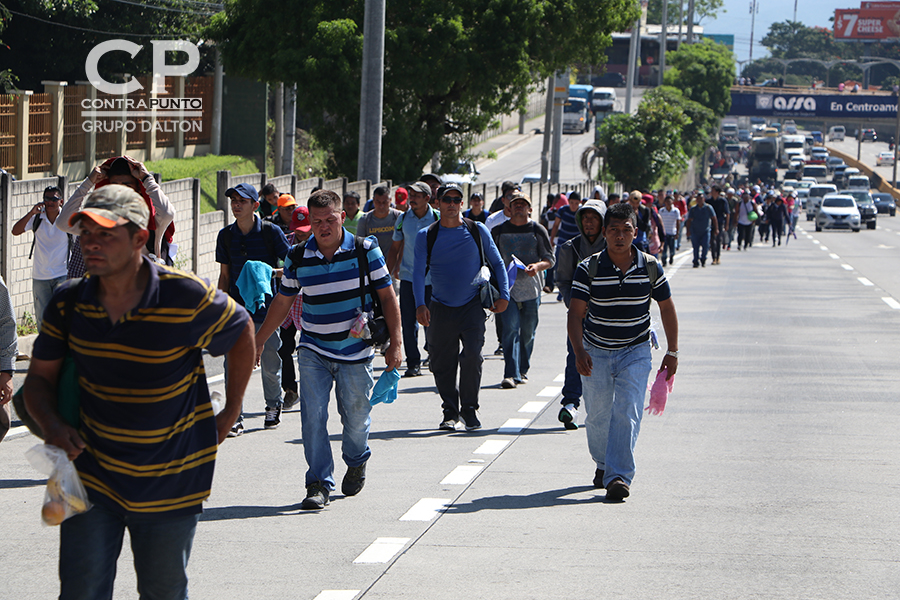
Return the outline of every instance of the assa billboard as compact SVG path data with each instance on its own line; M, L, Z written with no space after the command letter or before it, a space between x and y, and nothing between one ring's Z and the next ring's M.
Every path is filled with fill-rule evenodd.
M852 94L832 95L810 95L786 93L747 93L731 92L732 104L728 115L737 116L788 117L814 118L873 119L883 118L892 119L897 118L897 98L892 96L879 96Z

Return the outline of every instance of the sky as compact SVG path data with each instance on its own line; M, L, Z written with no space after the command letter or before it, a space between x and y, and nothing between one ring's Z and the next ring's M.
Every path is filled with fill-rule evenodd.
M736 37L734 51L738 61L747 61L750 51L751 27L750 0L724 0L723 9L716 20L705 19L701 24L705 33L732 34ZM753 57L757 59L767 55L767 51L759 42L767 33L772 23L793 20L794 8L792 0L757 0L758 8L753 29ZM833 17L835 8L859 8L860 0L795 0L797 7L797 20L807 26L833 27L829 19Z

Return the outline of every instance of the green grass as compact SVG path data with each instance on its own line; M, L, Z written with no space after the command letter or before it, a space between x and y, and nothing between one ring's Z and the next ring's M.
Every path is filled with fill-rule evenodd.
M217 170L230 170L233 176L250 174L259 172L257 166L253 160L239 156L225 155L208 155L196 157L177 159L169 159L147 162L146 167L152 172L157 172L161 174L163 181L167 181L195 177L200 179L201 195L201 213L216 211L216 198Z

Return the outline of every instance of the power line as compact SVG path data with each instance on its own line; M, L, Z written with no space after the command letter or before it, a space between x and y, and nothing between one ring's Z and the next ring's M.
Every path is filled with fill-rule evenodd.
M142 38L166 38L166 36L161 34L142 34L119 32L103 31L69 25L61 23L58 23L43 19L27 14L15 11L10 9L5 9L10 13L19 16L31 19L50 25L92 33L111 36L137 37ZM171 39L180 39L172 37Z
M199 16L210 16L216 14L216 12L204 12L188 11L167 7L141 3L127 0L112 0L110 1L146 8L173 12Z

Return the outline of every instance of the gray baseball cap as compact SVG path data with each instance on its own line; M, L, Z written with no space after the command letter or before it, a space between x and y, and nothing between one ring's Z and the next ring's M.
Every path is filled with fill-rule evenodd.
M84 202L81 210L70 217L69 225L72 226L83 217L87 217L103 227L111 228L131 222L143 229L147 229L149 218L149 209L146 202L142 196L129 187L116 184L108 184L91 193Z

